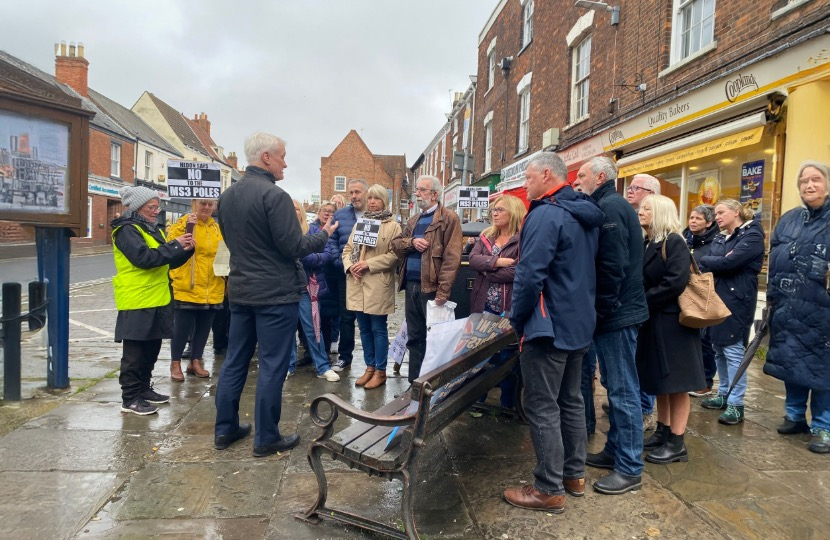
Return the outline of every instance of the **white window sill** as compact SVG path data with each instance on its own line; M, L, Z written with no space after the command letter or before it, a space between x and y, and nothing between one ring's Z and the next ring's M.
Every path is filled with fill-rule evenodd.
M576 126L577 125L586 121L590 118L590 114L587 114L575 120L569 124L563 127L563 131L568 130Z
M658 78L664 77L680 69L717 48L717 40L714 41L683 59L674 63L659 73L658 74Z
M810 2L812 0L797 0L771 13L771 20L775 20L800 7Z

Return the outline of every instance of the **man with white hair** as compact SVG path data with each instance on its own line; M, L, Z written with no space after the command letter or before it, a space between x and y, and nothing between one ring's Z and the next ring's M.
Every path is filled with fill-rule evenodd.
M403 231L392 242L392 250L402 260L399 290L405 290L405 314L408 336L407 347L409 351L409 372L408 379L411 384L419 375L426 348L426 308L428 300L434 300L437 305L444 305L448 298L461 262L462 236L459 216L439 203L443 190L440 180L433 176L422 176L417 180L415 190L421 212L410 218Z
M284 178L286 150L284 140L266 133L256 133L245 140L245 154L249 164L242 179L220 195L218 206L218 223L230 253L230 271L228 289L231 316L227 356L222 366L216 392L215 449L222 450L251 433L251 423L239 423L239 403L251 360L258 342L259 375L257 381L254 416L257 427L253 451L254 457L263 457L295 447L300 442L297 434L281 435L278 428L281 412L282 387L287 374L298 321L301 293L308 281L297 258L323 250L337 223L323 225L321 232L311 235L302 235L291 197L275 183Z
M640 202L647 196L653 194L661 195L659 180L653 176L643 173L634 175L627 189L626 198L633 207L635 211L639 210Z
M579 169L574 187L590 196L598 204L604 215L596 261L596 302L597 323L593 338L599 364L602 384L607 388L610 408L610 427L604 449L596 454L588 454L586 461L587 465L613 470L609 474L594 483L595 491L606 494L621 494L641 486L643 435L639 382L636 364L637 335L640 325L649 318L642 277L643 253L642 231L637 214L616 190L617 166L609 157L599 156L590 159Z

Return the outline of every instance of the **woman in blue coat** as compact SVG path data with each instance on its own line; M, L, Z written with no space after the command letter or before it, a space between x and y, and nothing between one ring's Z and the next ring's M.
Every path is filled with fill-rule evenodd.
M773 233L770 252L768 297L773 309L769 350L764 368L765 373L784 381L786 390L785 409L786 413L785 422L777 429L780 434L807 433L812 428L813 437L808 450L818 453L830 453L830 310L830 252L826 249L830 242L830 166L814 161L804 163L799 169L798 186L803 206L789 211L782 216ZM812 427L807 424L806 414L808 399L811 407Z
M717 420L724 425L736 425L744 420L744 397L747 377L746 372L741 376L727 401L727 394L737 369L742 361L756 309L758 286L758 277L763 263L765 234L761 225L753 219L753 212L734 200L728 199L718 202L715 208L715 219L722 232L714 240L710 253L700 258L699 264L702 271L711 271L715 278L717 293L732 313L722 324L711 327L709 333L714 350L719 380L718 394L703 401L701 405L708 409L725 410Z

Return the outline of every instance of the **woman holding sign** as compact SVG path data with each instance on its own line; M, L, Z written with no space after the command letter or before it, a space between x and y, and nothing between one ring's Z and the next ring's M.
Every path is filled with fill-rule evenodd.
M188 263L170 271L174 296L174 326L171 344L171 380L179 382L185 381L181 366L181 359L186 343L191 341L191 355L187 374L202 378L210 377L210 372L204 369L202 358L215 313L223 308L225 281L214 274L213 264L222 236L218 225L212 216L217 204L216 200L202 199L192 199L192 213L183 216L169 228L168 235L174 237L191 232L195 243L195 253Z
M399 258L392 252L391 240L401 233L401 228L388 210L389 196L385 187L375 183L368 190L367 210L355 226L342 254L343 265L346 273L346 308L356 312L366 367L364 374L354 384L370 390L386 383L386 366L389 343L388 339L387 316L395 311L396 268ZM379 221L379 229L370 225L378 225L367 220Z

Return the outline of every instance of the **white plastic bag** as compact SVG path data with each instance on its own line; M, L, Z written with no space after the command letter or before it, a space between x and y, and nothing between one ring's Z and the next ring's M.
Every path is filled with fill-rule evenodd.
M449 301L439 307L432 299L427 302L426 319L426 326L428 331L435 324L455 320L455 315L454 310L457 305L455 302Z

